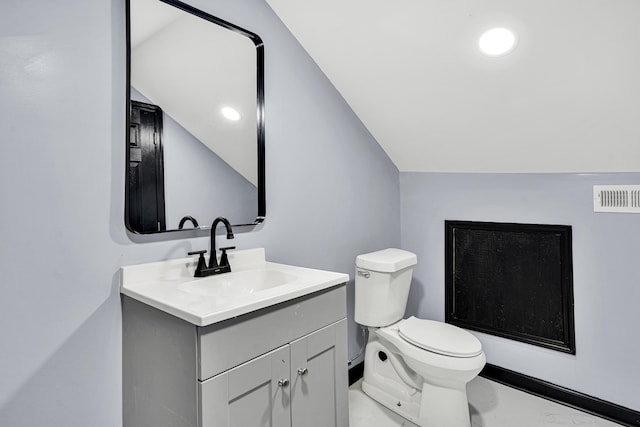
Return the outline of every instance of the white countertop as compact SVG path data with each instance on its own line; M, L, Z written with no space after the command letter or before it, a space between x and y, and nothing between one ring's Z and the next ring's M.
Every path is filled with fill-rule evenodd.
M187 258L121 267L121 293L142 302L199 326L205 326L322 290L347 282L350 277L346 274L266 262L264 248L232 251L228 254L232 272L203 278L193 278L197 262L197 257ZM265 285L267 288L254 287L251 282L254 277L268 277L275 285ZM217 282L214 289L206 286L213 281Z

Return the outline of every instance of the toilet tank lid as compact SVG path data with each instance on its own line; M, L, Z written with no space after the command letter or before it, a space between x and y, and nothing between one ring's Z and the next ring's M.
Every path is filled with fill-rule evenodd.
M395 272L414 265L417 263L417 256L409 251L393 248L386 249L357 256L356 261L356 267L379 272Z

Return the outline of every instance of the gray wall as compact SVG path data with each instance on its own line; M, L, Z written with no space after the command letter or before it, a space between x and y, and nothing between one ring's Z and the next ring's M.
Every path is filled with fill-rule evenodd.
M444 219L572 225L573 245L575 328L577 354L573 356L481 333L474 333L481 341L489 363L529 375L640 411L640 372L638 365L640 350L637 327L640 323L640 270L638 266L640 251L640 214L593 213L592 184L640 184L640 174L551 174L547 175L400 173L402 247L418 254L418 264L414 272L408 312L421 317L444 320Z
M0 348L0 425L15 427L121 426L121 322L118 268L124 265L182 257L188 251L208 247L208 239L132 238L124 228L125 49L123 0L9 0L3 3L0 19L0 201ZM335 90L262 0L200 0L192 4L259 34L265 42L266 68L267 172L267 222L257 230L237 234L234 244L239 248L266 247L268 260L344 272L352 275L355 255L400 243L400 212L398 171ZM357 353L357 332L351 324L350 355ZM352 285L349 306L352 310Z

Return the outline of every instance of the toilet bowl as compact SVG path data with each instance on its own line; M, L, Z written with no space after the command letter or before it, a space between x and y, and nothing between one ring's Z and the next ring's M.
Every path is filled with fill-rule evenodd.
M463 329L441 322L413 317L403 319L413 267L417 261L416 256L409 252L397 249L387 249L356 257L356 288L355 321L369 327L369 338L366 345L362 389L367 395L393 411L422 427L470 427L466 384L478 375L487 361L477 338Z

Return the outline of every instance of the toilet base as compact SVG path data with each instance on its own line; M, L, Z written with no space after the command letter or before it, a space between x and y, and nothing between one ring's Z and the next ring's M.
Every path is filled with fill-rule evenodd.
M410 401L403 401L375 385L363 380L362 385L362 391L374 400L387 408L421 427L470 427L470 418L466 390L457 390L435 386L425 383L422 391L417 391L414 396L419 399L420 404Z
M449 382L446 387L439 385L430 384L408 367L404 361L386 347L377 338L370 336L365 352L365 364L362 388L364 393L390 410L407 419L421 427L470 427L470 418L465 382L455 386Z
M433 385L428 383L424 383L422 391L421 408L417 424L422 427L434 427L438 426L459 427L470 427L470 416L466 389L466 385L462 385L462 388L445 388Z
M420 404L416 402L404 401L380 388L363 380L362 385L363 392L375 401L404 418L418 425L418 419ZM416 396L419 402L421 396L421 392L416 392Z

